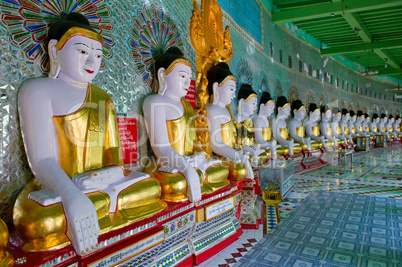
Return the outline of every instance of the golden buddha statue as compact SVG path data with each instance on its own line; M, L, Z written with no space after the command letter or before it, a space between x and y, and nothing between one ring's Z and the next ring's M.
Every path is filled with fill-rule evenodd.
M166 208L166 203L160 199L161 189L159 182L147 174L129 171L124 168L117 126L116 113L112 100L108 94L91 83L99 71L102 55L102 37L89 24L88 20L81 14L71 12L50 26L48 34L49 43L48 48L51 65L49 76L26 80L19 89L18 103L22 134L29 164L35 177L20 192L14 205L13 218L16 231L24 244L22 250L26 252L44 251L62 248L71 243L78 255L87 254L97 249L99 235L154 215Z
M144 115L151 146L158 161L157 169L150 170L151 174L159 180L162 186L162 198L167 202L199 201L203 195L211 193L228 185L228 168L218 160L206 159L205 154L194 149L195 135L195 120L194 111L190 104L183 98L186 94L189 87L192 75L191 64L177 47L171 47L160 56L155 62L155 81L157 93L149 96L145 99L143 107Z
M311 147L313 149L317 149L326 148L334 146L334 142L326 140L324 136L322 135L321 134L320 127L318 123L320 119L321 115L320 109L318 107L315 103L310 103L309 108L309 119L303 123L303 124L305 128L306 135L310 137L315 142L312 142Z
M299 153L306 150L311 150L311 138L305 135L305 129L303 123L304 118L305 120L306 114L306 108L303 104L301 100L294 100L291 106L292 114L293 115L288 121L289 134L291 138L293 138L300 146L296 148L295 153Z

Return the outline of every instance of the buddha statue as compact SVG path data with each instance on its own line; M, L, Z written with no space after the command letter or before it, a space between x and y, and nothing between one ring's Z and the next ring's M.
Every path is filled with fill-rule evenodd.
M22 250L26 252L35 252L63 248L71 243L78 255L85 255L97 249L99 235L154 215L166 208L166 203L160 199L161 189L159 182L146 174L125 170L123 163L115 110L111 97L105 92L91 83L99 71L102 55L102 36L95 31L83 15L76 13L70 13L51 25L48 32L48 49L51 67L48 77L43 77L27 80L21 85L18 96L18 104L22 135L29 165L35 177L20 192L14 205L13 218L16 231L23 244Z
M333 107L331 111L332 111L332 119L330 122L332 133L332 135L336 138L340 139L341 140L336 143L339 145L343 145L345 146L348 142L347 143L347 138L343 135L341 133L341 128L339 124L339 122L341 119L341 113L337 107Z
M370 137L370 138L371 143L374 143L374 140L375 132L372 132L370 129L371 118L370 117L367 113L364 113L364 119L362 123L363 131L366 135Z
M397 137L399 137L400 138L402 134L401 124L402 118L398 115L396 115L395 120L393 126L394 132L396 133Z
M187 94L192 75L191 62L184 58L183 53L176 47L171 47L160 56L154 63L155 72L154 76L157 93L147 96L143 105L143 109L146 127L152 149L157 159L157 168L152 169L148 172L158 179L162 187L162 198L168 202L199 201L203 195L213 192L229 185L228 177L228 168L218 160L207 160L205 153L194 151L195 133L194 111L189 102L182 98Z
M347 109L342 109L342 115L341 120L339 124L340 126L340 130L342 135L349 139L348 142L349 140L348 144L353 144L352 135L350 134L351 130L349 127L349 123L348 123L350 119L350 115Z
M390 139L389 133L387 131L386 126L388 121L388 117L383 113L382 115L381 113L381 118L379 123L378 124L378 132L383 135L386 135L388 139L389 137Z
M357 120L357 116L355 112L352 110L349 111L350 119L348 121L349 131L349 133L352 137L356 137L360 135L358 134L357 131L355 124Z
M339 146L339 145L343 143L343 142L336 138L332 133L332 128L330 122L332 118L332 110L328 108L329 107L325 105L320 108L321 113L320 130L320 131L322 135L326 139L333 142L333 145Z
M214 154L223 159L223 163L229 167L229 178L233 181L239 181L245 178L253 179L254 176L251 164L249 160L249 156L244 154L241 145L241 140L237 134L238 126L230 109L230 105L235 96L236 86L236 80L226 63L220 62L209 69L207 73L208 85L208 90L210 98L210 102L205 107L207 114L207 118L209 122L210 145Z
M392 114L391 113L388 117L388 121L386 125L386 130L388 133L390 138L394 138L395 137L395 133L393 127L394 122L395 120Z
M299 146L294 147L294 153L299 153L306 150L311 150L311 138L306 136L305 135L305 131L304 126L302 120L304 120L306 116L306 108L303 104L301 100L295 100L291 106L292 113L292 117L288 119L287 124L288 124L289 132L290 137L294 139L299 145Z
M257 108L258 99L257 95L249 84L242 84L239 89L237 97L237 108L238 112L235 117L236 121L239 126L239 132L241 139L244 153L246 153L250 155L253 163L253 167L257 167L259 165L264 163L270 159L271 153L268 149L261 148L259 144L254 141L255 130L253 121L251 117L255 112Z
M379 134L378 123L380 122L380 118L379 118L378 114L374 113L376 114L373 114L372 120L370 124L369 125L370 131L374 133L376 134L374 135L378 135Z
M355 124L355 131L358 136L368 136L371 134L369 134L364 131L363 123L366 119L365 116L361 110L360 109L357 113L357 118Z
M294 142L294 140L289 135L289 129L286 120L290 115L290 111L291 107L285 96L279 96L276 102L276 117L273 121L273 131L274 139L285 148L286 146L289 150L289 154L291 157L295 153L300 153L303 148L300 144Z
M334 146L334 142L326 140L324 136L321 135L320 129L318 121L320 120L321 114L320 110L315 103L310 103L309 108L309 116L308 120L304 122L305 132L306 130L306 135L310 137L313 141L314 139L316 141L311 144L312 149L325 148Z
M276 140L273 139L272 135L272 128L268 119L273 113L275 108L275 103L268 92L263 92L261 96L258 108L258 116L254 117L253 119L255 130L255 140L260 146L264 148L268 148L271 152L271 159L276 160L278 155L280 156L289 154L288 148L281 146L277 144Z

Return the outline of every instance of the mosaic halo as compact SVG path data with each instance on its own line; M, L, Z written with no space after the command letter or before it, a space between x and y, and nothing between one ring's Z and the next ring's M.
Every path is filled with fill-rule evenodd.
M164 12L161 8L157 8L154 6L139 10L136 16L133 16L133 23L129 29L129 36L127 43L130 49L130 56L135 64L135 70L141 77L143 82L152 89L152 81L153 79L152 70L155 60L165 51L174 45L183 51L183 42L181 38L181 34L178 29L176 24L168 13Z
M248 63L245 59L241 59L238 63L236 69L236 79L237 89L239 89L242 83L243 84L248 84L252 86L253 86L253 81L252 72L250 67Z
M258 89L258 95L261 96L263 92L269 92L271 95L271 91L270 91L268 79L265 73L261 72L261 73L260 77L261 75L260 85Z
M112 34L113 26L110 20L110 10L103 0L25 0L0 0L1 21L8 30L10 38L14 45L21 48L27 61L39 65L41 71L46 72L49 70L49 59L46 51L47 37L47 31L51 24L64 15L73 12L81 13L88 19L92 27L98 31L104 38L103 56L101 68L104 68L106 59L112 58L111 49L114 44Z

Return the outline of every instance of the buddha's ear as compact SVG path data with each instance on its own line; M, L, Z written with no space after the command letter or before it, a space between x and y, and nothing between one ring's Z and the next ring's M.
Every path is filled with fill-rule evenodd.
M212 102L213 104L217 104L219 98L218 91L218 86L219 88L218 82L214 82L216 83L213 83L212 87L213 91L213 95L212 98L213 96Z
M58 42L57 40L53 39L49 41L48 46L48 51L50 62L50 70L48 76L49 78L53 79L57 78L58 75L60 71L60 64L59 64L57 55L58 49L57 51L56 45Z
M157 72L158 79L159 83L158 94L163 95L164 95L165 92L167 87L166 84L166 80L165 78L166 76L164 72L165 70L165 68L159 68Z

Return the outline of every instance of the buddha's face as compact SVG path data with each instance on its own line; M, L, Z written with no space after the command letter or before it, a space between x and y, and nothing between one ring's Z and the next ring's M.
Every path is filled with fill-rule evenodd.
M236 83L235 81L230 79L231 80L227 80L222 86L218 86L216 92L218 95L218 101L224 104L225 105L227 105L231 103L235 96L236 87Z
M351 117L350 121L353 123L355 123L357 119L357 116L355 115L352 117Z
M64 45L61 50L57 50L57 58L60 68L60 72L77 82L88 83L94 79L98 72L101 64L102 56L102 44L98 41L81 35L77 35L70 38Z
M338 112L337 114L334 114L333 119L335 121L339 121L341 118L341 113Z
M370 117L366 117L364 121L365 123L369 123L371 121Z
M302 107L298 110L294 110L294 117L297 119L301 120L305 118L306 114L306 109L304 106Z
M389 118L385 117L381 119L382 124L383 123L387 123L388 119Z
M282 117L285 118L289 117L291 108L289 104L287 104L282 107L278 107L278 117Z
M400 124L402 120L402 118L400 118L395 122L399 124Z
M261 114L263 114L268 117L269 116L271 116L273 114L275 106L275 103L272 101L270 102L265 105L264 104L260 106L260 110Z
M347 114L343 115L342 114L342 119L345 123L346 122L350 119L350 116L348 112Z
M327 121L329 121L332 116L332 112L333 111L330 110L326 111L323 115L323 119Z
M164 94L168 96L181 97L185 96L190 85L191 80L192 76L192 71L191 67L185 64L181 63L175 66L168 74L165 74L166 90Z
M394 123L394 118L390 118L392 119L389 119L389 123Z
M310 113L310 120L314 121L318 121L320 118L320 110L316 109L315 111L311 112Z
M380 118L379 117L375 119L375 123L377 123L377 125L380 121Z
M244 105L243 112L248 116L252 115L256 111L258 102L257 97L250 97L247 102L244 102Z
M365 120L364 116L360 116L359 118L358 116L357 122L361 123Z

